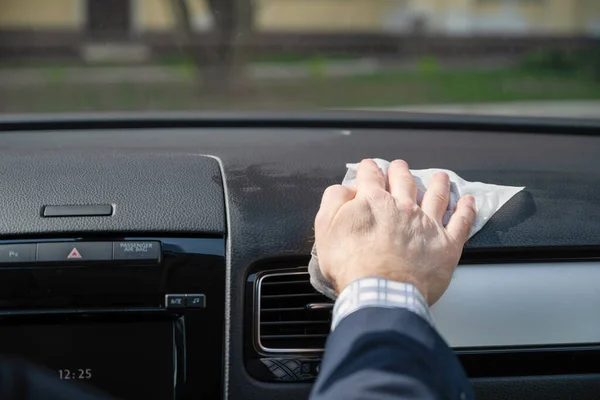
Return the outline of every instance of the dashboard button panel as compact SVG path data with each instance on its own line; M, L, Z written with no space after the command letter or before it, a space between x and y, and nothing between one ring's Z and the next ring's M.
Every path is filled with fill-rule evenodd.
M200 309L206 307L206 296L203 294L166 294L165 297L165 307L170 309L177 308Z
M35 242L30 244L6 244L0 245L0 263L15 263L32 262L36 261L36 246Z
M185 304L186 296L185 294L169 294L165 295L165 306L168 308L185 308Z
M130 383L143 376L150 376L169 391L165 397L161 388L150 390L161 398L192 398L219 399L223 392L223 357L226 273L224 238L200 238L148 237L143 235L133 236L83 236L10 239L0 242L0 313L7 328L14 327L17 340L24 331L40 343L32 352L27 340L5 342L14 354L42 363L51 362L62 379L88 379L92 374L92 385L123 398L151 398L146 395L137 396ZM143 258L112 261L114 245L122 242L138 242L132 249ZM118 358L122 368L113 367L115 349L110 347L110 338L122 335L125 345L131 347L130 356ZM127 341L127 336L140 337L141 332L144 340L134 347ZM38 332L41 325L51 327L52 332ZM99 354L97 349L105 344L109 345L106 352ZM123 378L128 371L134 371L132 377ZM13 264L16 258L29 261ZM138 366L140 357L147 362ZM162 248L168 251L163 258ZM101 257L109 260L96 260Z
M113 243L113 254L114 260L154 260L159 261L161 252L160 242L154 241L122 241Z
M38 243L12 243L0 244L0 264L26 263L65 262L110 261L114 260L121 261L137 261L145 263L158 263L162 261L161 241L148 241L132 240L130 241L100 241L96 242L76 241L59 242L53 241Z
M204 294L188 294L186 297L186 306L189 308L205 308L206 306L206 298Z
M85 261L91 261L112 260L112 242L67 242L51 243L39 243L37 246L37 261L42 262L64 261L68 262Z

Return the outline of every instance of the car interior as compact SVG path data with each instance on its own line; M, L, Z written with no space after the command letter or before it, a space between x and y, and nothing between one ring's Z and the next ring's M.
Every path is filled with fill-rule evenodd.
M307 268L314 239L313 223L324 188L341 182L348 164L367 157L404 158L413 169L436 167L451 169L467 180L526 187L499 210L467 244L448 291L432 309L436 327L457 354L479 399L594 399L600 397L600 268L598 264L600 236L599 180L600 122L591 120L370 112L275 113L92 114L0 117L0 236L0 354L22 357L53 371L60 379L91 385L121 399L307 399L319 369L331 323L332 301L311 288Z

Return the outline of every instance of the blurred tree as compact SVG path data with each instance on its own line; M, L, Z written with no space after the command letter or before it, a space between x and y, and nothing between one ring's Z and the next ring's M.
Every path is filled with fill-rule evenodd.
M198 53L198 47L196 43L197 36L193 29L192 16L189 5L190 2L200 0L171 0L173 10L180 40L180 45L201 72L203 87L211 89L226 90L242 86L245 80L245 67L249 59L249 52L252 38L254 18L254 7L253 0L206 0L212 16L212 24L211 31L208 35L208 53L203 55Z
M188 0L170 0L170 3L174 18L175 26L177 32L176 36L180 48L199 68L202 64L202 59L195 48L195 36L192 24L192 19L189 7L188 6Z

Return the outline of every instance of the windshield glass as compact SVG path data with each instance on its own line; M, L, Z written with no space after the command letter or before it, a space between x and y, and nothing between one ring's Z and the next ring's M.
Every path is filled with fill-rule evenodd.
M600 117L600 0L187 0L0 0L0 113L108 111L300 110L315 109L343 109L473 113L584 118Z

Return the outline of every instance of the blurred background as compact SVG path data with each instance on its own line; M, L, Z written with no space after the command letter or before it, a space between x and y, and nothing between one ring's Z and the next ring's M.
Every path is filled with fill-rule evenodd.
M600 117L600 0L0 0L0 113L87 111L177 110L255 110L364 109L512 114L577 117Z

